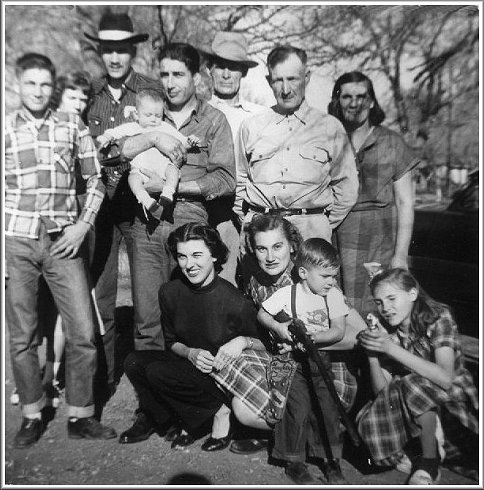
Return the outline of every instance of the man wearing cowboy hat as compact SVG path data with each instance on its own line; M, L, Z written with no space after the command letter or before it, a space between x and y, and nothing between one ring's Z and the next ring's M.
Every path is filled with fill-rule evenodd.
M248 117L264 110L264 106L250 102L242 98L240 94L241 80L246 76L249 69L258 65L258 63L248 58L248 45L244 36L240 33L222 31L216 33L210 48L206 51L202 50L202 54L207 58L207 65L212 79L213 93L210 104L225 114L231 128L233 137L235 142L241 122ZM220 276L236 285L236 273L239 243L239 225L237 215L233 212L234 196L211 201L209 214L213 225L217 227L222 239L231 252Z
M100 365L98 376L101 383L100 390L108 390L108 396L114 392L115 386L114 374L115 358L114 354L115 328L114 315L116 303L119 247L122 237L126 242L130 266L132 261L132 238L131 227L134 217L137 203L127 183L129 163L120 161L117 144L109 146L100 159L103 177L107 192L96 221L95 234L95 246L92 262L92 274L96 289L96 297L103 322L105 332L98 347L101 364L105 358L105 365ZM132 63L136 55L136 44L146 41L150 35L135 33L130 17L126 13L115 14L108 10L101 18L97 37L86 33L86 38L96 43L107 74L93 83L93 97L88 107L87 116L91 133L94 140L106 130L127 122L129 109L134 108L136 95L139 90L149 88L160 90L159 83L133 70ZM180 146L177 140L166 135L157 147L161 152L167 154Z

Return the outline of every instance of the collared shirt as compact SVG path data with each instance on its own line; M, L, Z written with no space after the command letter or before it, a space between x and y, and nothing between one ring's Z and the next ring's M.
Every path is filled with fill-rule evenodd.
M375 126L370 134L361 147L356 156L356 163L359 173L360 186L358 200L351 212L385 207L394 204L394 194L393 183L417 166L420 160L416 157L411 149L399 134L383 126Z
M329 213L329 223L333 229L342 221L356 201L358 189L358 177L351 145L342 124L333 116L327 115L303 102L299 109L290 115L281 115L271 108L242 122L236 146L238 174L236 208L241 213L243 199L254 206L274 208L325 208Z
M209 104L223 112L227 119L231 128L235 144L238 132L242 121L255 114L267 109L266 107L261 105L250 102L240 97L238 101L235 105L229 105L224 100L219 98L215 95L211 95L213 97L209 100Z
M45 224L49 232L60 232L65 226L75 223L78 219L93 225L104 195L104 186L100 178L100 166L97 159L97 151L87 128L77 115L48 110L40 124L25 108L13 112L7 117L5 125L5 235L38 239L41 219ZM86 182L87 192L85 204L78 218L75 169L76 159L79 164L80 172Z
M107 75L100 79L94 80L93 85L93 97L90 102L87 111L87 118L91 135L96 143L96 137L103 134L107 130L118 126L132 120L129 116L129 109L134 109L136 105L136 94L142 89L153 89L161 92L161 84L132 70L121 88L121 96L117 101L113 96L109 88ZM106 175L106 182L108 187L115 187L120 179L122 174L129 169L129 162L125 162L117 167L102 167L103 171ZM109 153L104 156L111 158L119 155L119 149L116 145L112 145L109 149Z
M197 150L188 152L186 161L181 168L180 177L180 182L196 181L200 188L203 197L208 200L233 194L235 190L235 169L233 140L231 130L226 118L221 112L210 105L205 101L197 100L196 106L188 118L178 129L185 136L193 135L199 138L204 147ZM163 116L164 120L175 126L169 114L165 112Z

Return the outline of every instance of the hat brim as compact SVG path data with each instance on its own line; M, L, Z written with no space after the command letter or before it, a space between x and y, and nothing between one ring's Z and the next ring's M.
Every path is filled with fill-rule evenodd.
M150 35L145 33L141 34L137 34L120 40L118 38L117 40L101 39L84 32L85 37L90 40L96 43L103 44L113 44L128 43L135 44L147 41Z
M249 68L253 68L256 66L258 66L258 62L249 59L243 60L238 59L230 58L226 56L222 56L214 52L209 48L207 49L198 49L199 52L205 56L213 58L217 58L234 62L239 63Z

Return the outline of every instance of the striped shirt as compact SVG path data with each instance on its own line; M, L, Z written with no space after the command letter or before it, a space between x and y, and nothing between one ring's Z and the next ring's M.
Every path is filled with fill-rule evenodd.
M104 195L104 186L100 178L100 167L95 146L88 130L80 118L76 115L48 110L40 124L24 107L6 117L5 128L5 234L9 236L25 237L35 239L39 237L39 229L41 220L45 224L49 232L58 232L68 225L74 224L78 219L93 225ZM77 160L82 178L86 181L87 193L84 206L80 213L77 208L75 166Z

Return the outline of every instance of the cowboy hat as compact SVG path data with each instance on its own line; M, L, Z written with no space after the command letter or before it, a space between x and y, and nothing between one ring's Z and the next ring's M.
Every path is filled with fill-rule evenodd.
M233 32L221 31L216 34L209 49L201 52L210 56L240 63L250 68L257 66L257 62L249 59L247 54L248 48L247 42L243 34Z
M107 12L102 17L99 24L98 37L93 36L85 32L84 35L90 40L99 43L128 42L133 44L146 41L150 34L134 34L133 24L129 16L125 13L116 14L111 12Z

